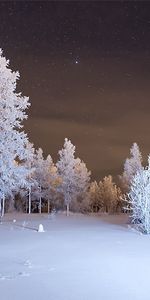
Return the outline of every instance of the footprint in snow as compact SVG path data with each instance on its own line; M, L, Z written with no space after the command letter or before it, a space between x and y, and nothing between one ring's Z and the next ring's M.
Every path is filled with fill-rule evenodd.
M19 272L18 275L22 277L29 277L31 275L29 273L23 272Z
M15 279L16 276L14 275L1 275L0 273L0 280L10 280Z
M25 266L29 268L32 268L32 264L30 260L26 260L24 263L24 267Z

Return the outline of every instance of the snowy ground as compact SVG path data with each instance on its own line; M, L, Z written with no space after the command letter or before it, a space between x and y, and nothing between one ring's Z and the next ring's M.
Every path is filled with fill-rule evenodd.
M126 215L120 216L102 216L96 217L90 216L72 215L68 217L62 214L58 214L54 217L49 217L46 215L29 215L20 214L16 215L5 215L4 219L0 227L0 300L96 300L150 300L150 236L142 235L131 229L128 224ZM43 224L45 231L44 233L37 233L39 223ZM12 221L16 218L16 222Z

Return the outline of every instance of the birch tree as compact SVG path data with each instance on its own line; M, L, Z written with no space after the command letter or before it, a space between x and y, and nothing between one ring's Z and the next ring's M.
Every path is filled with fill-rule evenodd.
M42 209L42 199L47 200L48 211L49 213L49 207L51 198L54 196L56 179L57 177L57 170L50 155L49 154L45 160L43 156L43 151L40 147L36 152L34 160L34 169L35 169L33 177L35 179L35 183L36 183L33 191L33 195L34 199L38 199L39 201L39 213L41 213Z

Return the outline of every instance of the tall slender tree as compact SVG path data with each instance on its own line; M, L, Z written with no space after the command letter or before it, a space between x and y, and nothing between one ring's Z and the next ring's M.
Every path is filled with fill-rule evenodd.
M78 158L76 159L75 170L75 178L76 176L75 183L75 191L74 195L75 195L72 207L75 211L85 212L90 210L90 201L88 192L90 185L90 180L91 172L89 171L88 170L85 163Z
M58 170L58 176L60 176L62 180L62 182L60 185L59 189L62 193L64 196L64 200L66 205L67 213L67 217L69 214L70 204L76 202L77 198L81 198L78 204L81 206L81 202L86 199L84 197L86 194L87 190L89 186L90 176L91 173L87 170L85 163L80 160L79 158L75 158L75 147L71 142L71 141L66 138L65 140L63 149L59 151L59 155L60 157L56 165L56 166Z
M149 155L148 161L148 165L146 168L139 171L134 175L130 188L130 189L127 200L130 205L131 213L131 217L132 223L136 224L137 229L138 229L144 233L149 234L150 234L150 157Z
M33 198L39 200L39 213L41 213L42 207L42 199L43 199L47 200L48 206L49 207L51 197L54 195L55 185L55 181L57 177L57 170L50 155L49 154L45 160L43 156L43 151L40 147L36 152L35 155L34 162L34 166L35 172L34 170L33 178L35 181L35 185L32 194Z
M90 205L92 212L98 212L101 208L102 210L103 205L104 205L103 201L103 197L102 190L98 184L97 181L92 181L94 182L91 182L89 191Z
M138 146L137 143L133 143L132 148L131 146L130 153L131 157L126 159L124 166L124 170L123 174L120 177L122 184L123 187L125 191L129 191L130 187L133 177L136 173L142 169L142 156Z
M121 197L121 192L120 188L116 186L116 185L113 181L113 179L111 175L107 176L105 176L103 180L99 182L99 185L101 196L103 200L103 204L106 212L111 213L116 212L118 207L119 205L120 207Z
M58 170L58 174L61 176L62 180L62 182L60 186L60 190L64 196L64 200L66 205L67 215L68 217L69 213L69 207L71 202L75 195L76 187L76 179L75 170L76 160L74 155L75 153L75 147L71 142L71 141L66 138L65 139L64 146L62 150L59 151L59 157L60 157L56 165Z

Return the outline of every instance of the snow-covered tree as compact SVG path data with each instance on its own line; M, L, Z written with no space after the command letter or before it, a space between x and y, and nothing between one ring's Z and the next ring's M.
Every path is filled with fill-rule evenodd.
M35 171L33 177L34 178L36 183L33 192L33 198L39 200L39 211L41 214L42 200L43 199L47 200L48 204L48 209L49 211L49 207L50 201L55 192L56 181L57 175L57 168L56 168L50 155L49 154L45 160L43 156L43 155L43 151L40 147L36 152L35 158L34 161L34 165Z
M60 185L60 190L64 196L64 200L66 205L67 211L67 217L69 214L69 207L72 200L76 195L76 176L75 172L76 160L74 156L75 152L75 147L71 142L71 141L66 138L65 139L64 146L62 150L59 151L59 157L60 157L57 163L56 164L58 170L58 174L61 176L62 180L61 187Z
M130 206L131 212L132 210L131 217L132 223L136 224L137 229L138 229L144 233L149 234L150 232L150 157L149 155L148 162L148 167L145 168L138 171L133 178L131 184L130 189L127 200Z
M28 117L25 111L29 106L28 98L23 96L19 93L16 92L16 83L19 78L19 72L12 72L9 66L9 61L5 59L2 55L2 51L0 49L0 141L1 139L0 148L0 202L3 198L3 207L4 205L4 201L6 197L12 195L18 188L24 186L26 178L30 172L20 163L24 160L26 160L27 156L26 145L28 141L27 135L21 130L22 126L22 121Z
M131 183L134 175L139 171L142 169L142 156L138 146L137 143L133 143L132 148L131 146L130 153L131 157L126 159L124 166L124 171L122 176L120 176L120 177L122 184L123 187L125 191L128 191L130 188Z
M75 158L75 147L71 142L71 141L66 138L65 140L63 149L59 151L59 155L60 157L56 165L56 166L58 170L58 174L61 178L62 179L62 183L60 185L59 189L64 196L64 200L66 205L67 211L67 215L69 214L69 210L70 204L76 201L77 197L81 197L80 200L86 192L89 185L90 175L90 171L89 173L86 167L86 166L79 158Z
M76 180L75 178L76 189L75 194L74 201L72 201L72 209L76 211L80 211L82 212L89 211L90 207L89 199L88 195L88 191L90 184L90 180L91 172L89 171L88 170L85 163L78 158L76 159L75 168L75 174Z
M44 197L47 201L48 214L50 211L50 204L52 208L52 206L56 206L57 192L58 187L60 184L60 180L58 175L57 168L52 159L51 155L48 155L45 161L45 182Z
M97 212L102 209L103 205L104 205L103 201L103 197L102 190L96 181L92 182L91 181L89 192L90 204L92 212Z
M103 181L100 181L99 184L100 191L102 199L103 199L104 207L106 212L116 212L119 205L120 205L121 199L121 192L120 188L117 187L115 183L114 183L111 175L104 177Z
M33 190L32 194L37 201L39 201L39 213L41 213L42 201L43 196L43 192L42 188L43 186L44 172L44 163L43 150L40 148L37 150L36 151L34 159L34 166L35 170L34 175L33 174L36 183L33 189Z
M35 155L35 149L33 145L33 144L28 141L26 145L26 151L27 155L25 161L22 162L22 164L28 172L28 174L25 179L24 188L24 189L19 191L22 196L23 196L27 195L28 201L28 205L26 201L26 212L28 206L28 211L29 215L31 212L32 200L31 195L32 197L32 190L35 185L37 185L37 183L34 175L35 171L34 163Z

